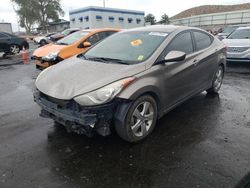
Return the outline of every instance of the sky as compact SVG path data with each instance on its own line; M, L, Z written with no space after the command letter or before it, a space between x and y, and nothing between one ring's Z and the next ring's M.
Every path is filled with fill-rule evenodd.
M126 9L137 10L145 11L145 14L151 13L155 15L156 19L159 20L161 16L165 13L170 17L175 15L187 9L198 6L205 5L227 5L231 4L246 3L250 0L175 0L167 2L166 0L106 0L106 7ZM18 24L18 18L14 11L10 0L1 0L0 15L0 22L5 21L3 22L8 22L12 23L12 27L14 32L19 30ZM87 6L103 6L103 0L61 0L62 7L65 13L63 19L69 20L69 10L80 8Z

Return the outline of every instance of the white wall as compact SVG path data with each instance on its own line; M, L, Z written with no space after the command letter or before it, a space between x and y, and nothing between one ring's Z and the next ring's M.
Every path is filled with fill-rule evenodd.
M196 26L200 27L205 26L221 25L230 24L243 24L250 23L250 10L243 10L241 11L224 12L218 13L206 14L183 18L181 19L171 20L171 24L177 25Z
M12 27L10 23L0 23L0 31L10 33L12 33Z

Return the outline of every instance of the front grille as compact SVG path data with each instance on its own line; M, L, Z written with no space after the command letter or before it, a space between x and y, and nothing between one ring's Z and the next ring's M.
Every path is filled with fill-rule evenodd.
M228 52L237 53L241 53L249 49L250 47L228 47L227 50Z
M40 96L51 102L60 106L61 107L66 107L66 105L71 101L69 100L65 100L54 98L45 94L41 92L40 91Z

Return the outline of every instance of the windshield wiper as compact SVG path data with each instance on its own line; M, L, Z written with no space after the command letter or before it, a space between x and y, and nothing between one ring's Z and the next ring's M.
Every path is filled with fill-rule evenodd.
M56 44L61 45L69 45L66 43L60 42L56 42Z
M126 65L130 64L120 59L111 58L97 57L90 57L92 58L87 58L88 60L99 61L106 63L113 63L124 64L128 64Z

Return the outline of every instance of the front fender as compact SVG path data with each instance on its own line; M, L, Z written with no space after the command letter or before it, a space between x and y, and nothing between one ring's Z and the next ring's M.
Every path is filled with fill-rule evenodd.
M147 76L147 74L142 75L138 78L130 85L120 93L117 97L118 98L124 99L132 101L136 100L138 98L143 95L148 94L152 96L156 101L158 109L158 112L161 113L162 105L160 101L164 101L163 98L163 96L161 94L160 88L162 88L161 83L159 76L155 76L154 73L151 75Z

